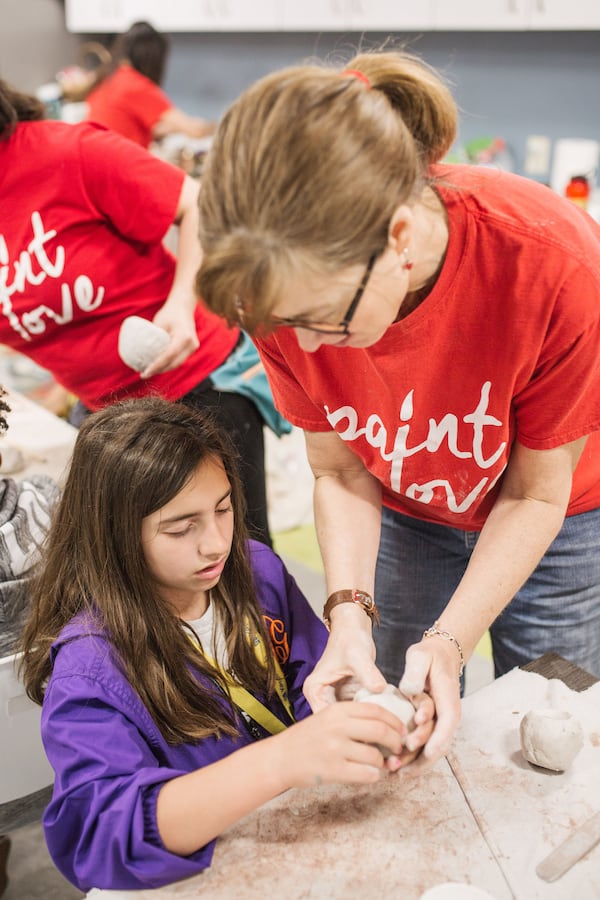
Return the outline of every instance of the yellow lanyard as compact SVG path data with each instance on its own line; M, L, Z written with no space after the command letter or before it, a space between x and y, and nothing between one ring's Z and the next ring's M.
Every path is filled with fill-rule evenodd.
M286 724L280 720L277 716L247 690L234 680L230 673L225 670L213 659L203 651L207 660L223 675L229 695L234 704L268 732L272 734L277 734L284 730L295 721L288 694L286 681L280 664L274 655L274 662L276 673L275 686L277 694L290 719L290 723ZM266 667L266 649L260 636L256 633L251 639L252 644L255 654L262 664ZM190 638L198 646L191 634Z

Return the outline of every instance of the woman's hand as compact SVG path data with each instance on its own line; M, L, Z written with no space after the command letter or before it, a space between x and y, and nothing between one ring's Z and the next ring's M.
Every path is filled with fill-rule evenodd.
M171 295L166 303L159 309L153 320L154 324L164 329L170 336L171 340L165 349L140 376L145 379L173 369L180 365L198 348L199 344L193 312L188 306L171 300Z
M436 717L435 728L429 731L422 753L414 765L414 770L428 768L448 752L453 735L459 723L461 713L459 671L460 665L460 657L455 646L450 642L439 637L433 636L413 645L407 650L405 670L399 685L401 691L409 697L416 705L425 690L430 695L435 705ZM414 719L420 725L418 741L424 736L430 723L427 707L420 703Z
M316 712L341 699L351 699L359 688L363 687L373 692L379 692L385 687L386 681L374 664L375 649L371 633L371 623L364 611L349 603L336 607L332 612L332 630L323 655L304 683L304 693L312 709Z

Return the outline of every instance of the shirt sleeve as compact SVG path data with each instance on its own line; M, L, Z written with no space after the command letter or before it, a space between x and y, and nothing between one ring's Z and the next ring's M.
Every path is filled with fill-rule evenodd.
M130 716L125 697L88 676L74 675L53 680L48 690L42 712L42 735L47 756L56 774L53 797L44 815L44 828L47 846L55 864L67 879L84 891L94 888L135 889L161 886L195 874L211 864L215 841L188 857L182 857L168 851L161 842L156 821L156 799L163 782L187 773L161 764L158 753L136 724L140 712ZM152 724L150 719L144 733L151 734Z
M131 239L146 243L161 241L175 219L185 175L181 169L160 159L148 151L116 133L90 122L81 126L80 152L83 186L91 206L120 233Z
M579 265L561 285L544 330L540 329L540 345L533 373L525 387L515 395L514 404L518 439L530 449L550 449L578 439L600 429L600 279L584 265Z
M288 347L282 348L286 338L273 335L263 339L253 338L266 371L273 396L275 406L282 416L294 425L307 431L330 431L331 427L326 419L323 409L315 404L294 373L293 365L288 359ZM287 337L295 342L295 337Z

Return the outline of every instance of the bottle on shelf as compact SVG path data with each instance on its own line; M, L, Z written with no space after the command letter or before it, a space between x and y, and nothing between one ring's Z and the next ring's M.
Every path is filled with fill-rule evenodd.
M587 210L590 194L590 185L588 179L585 175L573 175L570 179L565 189L565 196L578 205Z

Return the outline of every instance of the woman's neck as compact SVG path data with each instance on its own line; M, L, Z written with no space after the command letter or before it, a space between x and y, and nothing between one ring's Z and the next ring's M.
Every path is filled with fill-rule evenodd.
M413 266L410 273L408 300L413 296L420 302L430 292L436 281L443 266L448 244L449 230L446 210L440 198L430 187L425 187L420 201L414 208L414 228L408 251Z

